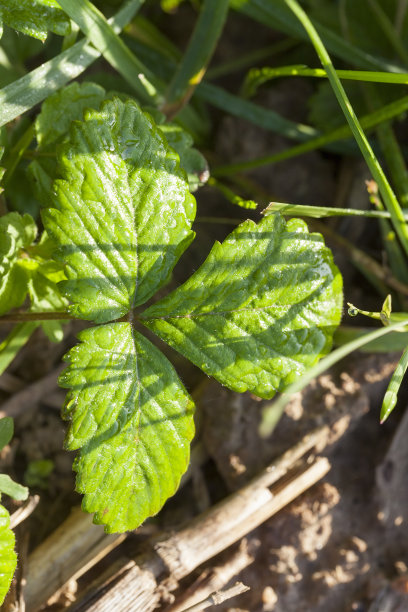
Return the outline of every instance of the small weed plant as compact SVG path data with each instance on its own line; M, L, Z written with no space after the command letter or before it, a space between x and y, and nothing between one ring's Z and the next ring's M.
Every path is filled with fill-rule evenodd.
M216 243L204 263L183 285L143 310L143 305L167 282L175 264L194 238L191 228L197 208L179 157L155 121L132 100L109 99L100 91L101 110L86 109L84 121L72 121L75 110L81 114L90 86L70 86L54 98L49 98L37 121L37 139L41 147L62 138L55 171L61 175L53 184L51 206L42 210L45 233L37 244L34 220L14 212L0 218L9 241L3 260L2 312L22 303L28 291L35 312L43 292L52 308L69 303L69 315L97 324L79 333L79 343L65 357L69 365L59 380L69 390L62 416L70 421L65 447L79 451L75 464L78 490L84 494L83 507L110 531L132 530L157 511L175 490L188 464L190 443L194 433L193 402L169 361L135 326L142 324L208 374L235 391L248 391L267 399L299 377L328 351L342 312L342 280L329 251L319 234L310 234L305 223L296 219L286 222L277 214L265 216L258 224L250 220L239 225L222 244ZM51 115L59 112L70 128L68 133L42 132L42 126L52 126ZM52 249L56 259L44 260L42 250ZM66 276L56 283L56 274Z
M0 346L0 373L4 370L39 325L53 342L62 341L64 320L78 319L90 322L64 360L68 363L58 382L68 391L62 415L69 423L65 447L78 452L74 463L77 490L83 495L83 508L110 533L132 530L158 511L175 491L188 465L190 444L194 434L194 402L168 359L143 332L151 332L226 387L267 399L287 389L264 416L262 431L267 433L290 394L301 389L315 376L352 351L395 330L406 331L408 314L392 312L389 297L378 315L350 306L350 314L362 313L381 320L385 328L336 341L339 347L328 355L343 311L342 278L320 233L309 231L305 221L284 216L321 217L339 215L373 216L394 230L393 261L404 261L408 250L408 228L403 210L355 114L340 78L400 84L408 78L334 32L311 19L296 0L203 0L187 50L183 55L150 21L135 16L144 1L130 0L109 20L88 0L0 0L5 59L0 59L7 83L0 91L0 125L9 127L3 133L3 189L0 222L0 322L16 323ZM192 194L207 181L240 208L256 208L242 172L322 147L336 147L353 155L352 134L375 180L377 210L372 212L271 203L257 221L243 220L222 243L216 241L204 262L185 283L164 294L175 266L193 241L196 200ZM240 96L233 95L203 78L227 17L229 7L293 37L311 41L323 67L316 70L301 65L250 70ZM208 118L203 102L225 109L261 127L301 142L283 153L211 169L197 146L208 138ZM314 127L295 123L249 100L259 87L280 76L324 78L336 97L347 123L333 126L327 134ZM0 544L5 555L0 566L0 600L6 593L15 565L14 541L6 510L1 507ZM368 113L362 122L369 129L380 126L379 141L390 146L389 121L408 109L405 96ZM64 38L61 51L27 74L18 73L27 59L39 53L34 39L46 41L48 31ZM383 405L382 420L392 411L408 360L405 350ZM117 73L75 81L101 55ZM327 48L342 59L380 72L334 70ZM396 176L400 199L405 184L400 162ZM20 64L13 70L6 61L12 49ZM317 0L304 3L314 16L321 8ZM181 2L161 2L164 10L175 10ZM126 38L118 34L130 22ZM246 68L253 60L248 57L240 62ZM10 420L2 421L0 427L10 428ZM0 445L10 440L10 429ZM314 111L322 101L317 95Z

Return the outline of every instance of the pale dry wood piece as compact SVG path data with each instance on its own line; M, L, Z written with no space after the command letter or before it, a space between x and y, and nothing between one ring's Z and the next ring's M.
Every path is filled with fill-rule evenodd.
M179 596L176 599L175 603L166 608L164 612L183 612L185 609L205 600L212 594L221 590L236 576L255 560L248 549L248 542L245 538L241 543L238 550L228 557L222 565L206 569L192 585Z
M27 583L24 594L28 611L34 612L71 579L78 578L125 539L126 534L105 535L102 527L92 524L92 516L82 512L80 508L75 508L67 520L28 557Z
M204 600L188 608L186 608L181 612L200 612L214 605L218 605L249 590L249 587L238 581L234 586L226 590L217 591L211 594Z
M117 578L117 574L110 584L106 584L106 576L99 591L94 586L91 602L89 593L70 608L71 611L104 612L129 612L152 612L160 598L160 589L175 590L179 580L190 574L196 568L233 544L280 510L323 477L331 469L327 458L318 458L309 466L305 460L302 470L297 469L289 481L277 487L275 492L271 492L269 487L283 476L303 455L328 436L328 427L322 427L306 436L300 442L271 464L247 485L190 522L176 533L164 534L150 543L150 549L136 556L130 564L128 559L122 559L122 565L127 564L128 569L124 575ZM142 607L139 602L144 595L145 602ZM167 576L169 581L163 580Z
M270 492L268 484L263 484L262 480L267 481L267 474L244 487L189 523L185 528L161 541L156 543L155 550L165 563L173 579L179 580L189 574L201 564L224 550L271 517L324 476L330 470L330 464L326 458L319 458L310 466L283 485L282 489L276 492Z
M14 418L34 407L41 399L45 395L57 389L57 380L59 375L66 366L61 364L50 373L44 377L36 381L17 393L1 405L0 417L9 416Z

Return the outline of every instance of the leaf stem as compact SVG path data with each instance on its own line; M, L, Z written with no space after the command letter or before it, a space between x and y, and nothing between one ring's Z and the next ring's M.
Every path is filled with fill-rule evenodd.
M0 316L0 323L16 322L35 321L58 320L65 320L70 319L81 320L67 312L13 312L15 313L10 313Z

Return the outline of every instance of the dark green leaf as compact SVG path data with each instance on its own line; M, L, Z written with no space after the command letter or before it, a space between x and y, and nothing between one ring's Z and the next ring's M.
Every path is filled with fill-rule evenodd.
M95 512L95 522L105 524L108 532L124 531L136 528L148 517L158 512L166 499L176 491L181 476L187 468L189 456L189 444L194 432L192 412L193 404L171 365L160 351L141 335L134 331L129 323L113 323L84 330L79 336L81 343L72 349L67 356L70 366L60 378L60 384L71 389L68 395L64 413L72 422L67 436L66 445L68 449L82 448L74 466L77 474L77 490L85 495L83 506L87 512Z
M216 243L204 264L185 284L143 313L140 320L163 339L207 373L235 391L250 390L261 397L269 398L292 382L318 361L330 348L334 331L340 321L342 309L342 279L332 260L332 256L319 234L308 234L306 223L294 218L286 224L279 215L267 216L257 225L251 221L243 222L222 244Z
M13 435L14 429L13 419L10 417L4 417L0 419L0 451L11 441Z

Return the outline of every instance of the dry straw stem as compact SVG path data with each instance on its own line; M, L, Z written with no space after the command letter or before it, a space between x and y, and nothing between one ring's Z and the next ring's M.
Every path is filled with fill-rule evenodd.
M223 555L223 563L214 567L206 568L200 575L188 588L183 590L181 594L177 594L175 602L166 608L164 612L182 612L194 605L207 600L210 595L223 590L230 581L254 561L254 549L253 542L244 538L237 549L226 557Z
M62 525L58 528L39 546L33 551L28 560L27 584L25 590L25 597L27 609L33 612L37 610L52 596L64 586L69 580L77 578L87 571L125 539L126 534L106 535L101 526L92 525L92 516L82 512L80 508L76 508Z
M247 485L186 524L175 533L163 533L158 537L151 539L143 553L138 550L130 562L128 557L120 558L88 588L71 608L71 612L109 612L113 609L117 612L149 612L154 610L164 592L174 591L178 586L178 581L185 577L202 564L229 547L284 507L322 478L331 469L327 458L317 458L310 463L304 459L298 461L316 445L324 446L329 433L329 427L322 427L304 437L300 442L271 464ZM43 558L42 563L47 565L47 560ZM273 490L269 488L277 482Z

